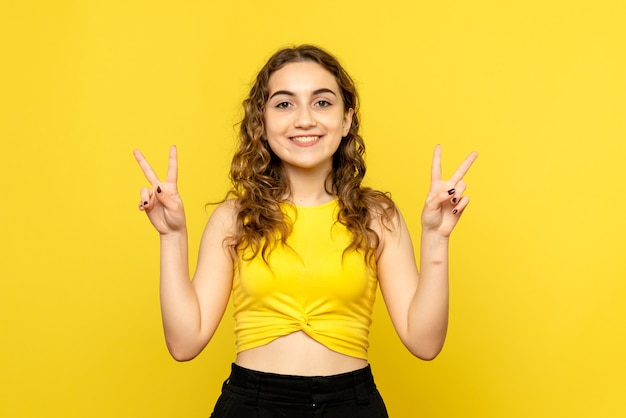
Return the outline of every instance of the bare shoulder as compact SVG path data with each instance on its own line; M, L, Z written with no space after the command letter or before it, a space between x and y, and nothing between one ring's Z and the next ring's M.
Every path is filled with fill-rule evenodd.
M236 222L238 211L236 199L228 199L218 204L213 211L209 219L209 224L213 222L217 222L225 226L234 226Z
M404 223L400 212L398 208L388 195L378 191L373 197L368 206L369 214L369 229L376 234L378 242L374 254L377 261L384 252L390 241L395 241L397 236L402 231Z
M385 235L385 231L392 232L398 229L402 223L402 217L398 208L392 200L385 195L386 198L376 199L369 209L370 215L370 228L374 230L381 238Z
M237 218L238 210L236 199L229 199L218 204L213 211L206 225L204 233L205 238L212 238L226 243L236 235Z

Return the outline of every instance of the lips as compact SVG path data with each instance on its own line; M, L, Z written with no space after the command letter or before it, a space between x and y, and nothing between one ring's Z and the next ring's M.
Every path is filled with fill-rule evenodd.
M289 139L293 142L300 145L307 145L312 144L318 141L321 137L322 136L316 135L309 135L305 136L298 136L290 137Z

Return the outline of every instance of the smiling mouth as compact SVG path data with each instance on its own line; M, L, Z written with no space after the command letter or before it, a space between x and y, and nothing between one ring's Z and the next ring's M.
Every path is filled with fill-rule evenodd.
M295 137L290 137L290 140L294 142L302 144L311 143L316 141L322 137L320 136L297 136Z

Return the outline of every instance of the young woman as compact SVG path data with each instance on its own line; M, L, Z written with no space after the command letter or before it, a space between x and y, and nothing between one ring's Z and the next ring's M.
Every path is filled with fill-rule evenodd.
M431 185L422 214L420 268L418 272L409 232L398 209L386 194L361 186L365 174L364 143L359 134L358 97L352 80L334 57L317 47L306 45L277 51L261 70L244 104L245 115L240 127L240 144L231 164L232 196L218 205L208 221L201 242L196 272L190 281L186 224L182 201L177 190L177 148L171 147L166 180L161 182L139 150L134 154L152 188L142 188L140 207L160 234L161 250L160 295L165 336L170 354L178 361L193 359L213 337L232 292L234 308L237 355L212 417L386 417L387 412L374 383L367 358L369 326L378 283L398 335L410 352L424 360L434 359L443 347L448 321L448 239L468 201L462 179L478 154L472 152L448 181L441 178L441 147L434 148Z

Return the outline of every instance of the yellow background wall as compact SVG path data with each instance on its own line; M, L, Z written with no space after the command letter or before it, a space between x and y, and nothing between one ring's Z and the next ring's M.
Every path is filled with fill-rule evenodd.
M427 190L431 151L442 142L447 175L474 148L481 154L467 178L472 202L452 240L451 325L445 349L436 361L425 363L411 357L396 338L380 298L372 331L371 362L392 417L626 417L626 202L624 164L626 148L626 3L622 1L335 1L297 2L275 1L59 1L3 0L0 4L0 141L0 231L2 239L0 294L0 417L208 417L234 355L230 310L211 345L194 362L179 364L169 358L163 341L158 302L158 237L137 207L139 188L146 183L132 156L132 148L140 148L161 174L165 169L169 144L177 144L180 155L180 188L186 205L193 258L207 215L203 204L223 197L240 105L253 76L273 51L287 44L308 42L322 45L340 57L360 87L371 185L390 191L405 214L415 238L419 237L419 212Z

